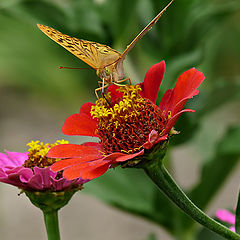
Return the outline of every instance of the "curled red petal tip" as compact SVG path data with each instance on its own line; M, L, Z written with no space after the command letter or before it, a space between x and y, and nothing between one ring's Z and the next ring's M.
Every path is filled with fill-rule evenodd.
M186 71L182 74L179 77L177 81L176 85L173 90L171 89L167 90L163 97L159 106L161 110L168 114L168 112L171 112L172 117L173 116L182 110L187 100L198 94L198 90L197 89L202 82L205 78L204 74L194 68L193 68Z
M140 84L142 91L141 95L146 98L150 99L153 103L156 103L158 92L164 75L165 69L165 61L162 61L158 63L153 65L147 72L145 76L144 82Z

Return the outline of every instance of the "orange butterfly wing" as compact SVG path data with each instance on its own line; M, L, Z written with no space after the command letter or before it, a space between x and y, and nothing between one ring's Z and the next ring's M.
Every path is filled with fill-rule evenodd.
M121 54L117 51L113 49L108 46L98 43L79 39L66 35L50 27L40 24L37 25L41 31L53 40L83 61L93 68L97 70L101 70L102 76L105 75L104 78L111 75L110 80L112 82L116 82L124 77L123 62L125 58L129 52L142 37L154 26L162 15L171 4L175 0L171 0L169 4L141 31L127 47L123 53ZM105 67L109 67L106 71Z
M172 3L175 0L171 0L157 15L145 28L141 31L127 47L121 55L121 57L119 57L124 59L128 53L135 45L147 32L151 30L151 28L155 25L162 15Z
M121 54L117 51L113 49L108 46L98 43L79 39L72 37L71 37L56 30L50 27L41 24L37 24L40 30L57 43L73 54L80 59L96 70L100 68L104 68L106 66L110 65L115 62L120 58Z

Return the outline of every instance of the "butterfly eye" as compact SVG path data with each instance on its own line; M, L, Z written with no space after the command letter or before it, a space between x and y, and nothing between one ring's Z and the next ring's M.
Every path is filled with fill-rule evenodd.
M99 76L100 72L98 68L96 72L97 76Z
M111 71L107 68L105 68L105 71L107 75L110 75L111 73Z

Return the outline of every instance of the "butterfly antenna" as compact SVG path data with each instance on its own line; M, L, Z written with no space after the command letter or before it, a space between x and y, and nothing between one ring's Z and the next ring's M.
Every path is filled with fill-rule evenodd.
M91 68L76 68L68 67L64 67L60 66L59 69L93 69Z

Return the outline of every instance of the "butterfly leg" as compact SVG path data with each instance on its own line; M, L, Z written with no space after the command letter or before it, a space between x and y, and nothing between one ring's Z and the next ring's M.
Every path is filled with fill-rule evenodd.
M129 81L130 85L132 85L131 79L129 78L124 79L119 81Z
M130 82L130 85L132 85L130 78L126 78L124 79L115 81L114 84L118 85L119 86L124 86L124 84L119 84L126 81L128 81Z
M103 98L103 92L104 86L103 85L103 81L98 81L98 86L100 86L96 89L95 90L95 94L98 100L99 98L99 97L97 93L98 91L102 90L101 93Z
M129 81L131 86L132 84L132 83L130 79L131 78L125 78L127 79L118 80L114 82L114 84L120 87L125 87L128 92L128 89L127 84L120 84L125 81Z
M101 81L98 82L98 83L100 87L95 89L95 94L98 100L99 98L98 93L97 92L101 90L101 93L103 97L103 90L107 87L109 86L106 84L104 85L106 86L103 86Z
M129 81L130 85L132 85L131 79L129 78L124 79L127 81Z
M97 98L98 99L99 99L98 92L98 91L102 90L102 87L97 88L95 90L95 94Z

